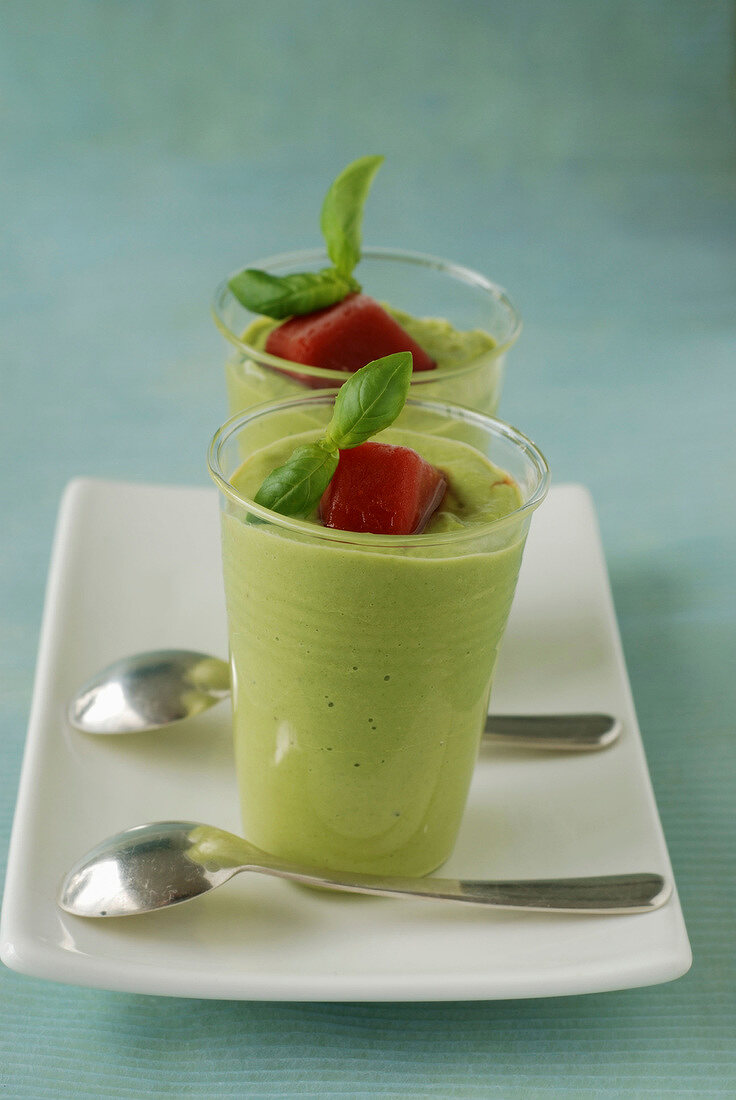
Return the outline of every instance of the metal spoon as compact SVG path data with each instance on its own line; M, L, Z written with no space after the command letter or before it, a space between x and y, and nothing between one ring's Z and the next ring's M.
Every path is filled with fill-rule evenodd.
M216 888L241 871L257 871L307 885L355 893L453 900L499 908L590 914L648 913L666 903L672 886L659 874L639 873L565 879L498 881L378 876L300 866L265 853L243 839L215 827L176 820L137 826L109 838L77 862L62 881L57 900L60 907L70 914L87 917L117 917L149 912L187 901Z
M151 731L203 712L228 696L231 688L230 669L225 661L199 652L184 650L160 650L147 652L121 659L101 670L80 689L68 707L68 719L72 726L86 733L115 734ZM612 744L619 736L621 725L617 719L601 714L570 714L566 715L517 715L488 717L484 738L495 743L523 747L563 750L595 750Z

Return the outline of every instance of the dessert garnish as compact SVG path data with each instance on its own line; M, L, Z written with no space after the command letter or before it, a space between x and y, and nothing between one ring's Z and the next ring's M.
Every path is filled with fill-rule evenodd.
M264 346L267 352L292 361L348 373L353 372L372 360L395 351L404 350L412 353L414 371L435 369L436 364L420 346L378 302L365 294L351 294L336 305L302 316L294 316L271 331ZM325 381L317 376L314 382L324 387Z
M316 441L297 447L286 463L275 469L265 478L255 497L255 502L283 515L305 518L314 510L337 468L340 450L357 446L393 423L403 408L409 390L412 366L411 353L399 352L370 363L351 375L336 396L332 417L323 436Z
M337 469L321 498L320 516L325 526L348 531L403 535L421 533L444 497L447 486L446 476L411 448L379 442L366 442L350 450L341 450Z
M264 480L254 498L255 502L283 515L306 519L320 503L320 515L325 525L346 530L401 534L418 533L445 494L446 478L409 448L367 441L394 422L404 406L410 386L412 362L410 352L398 352L369 363L350 376L336 396L332 417L322 438L296 448L286 463L273 470ZM333 493L328 488L337 470L339 474Z
M284 322L269 333L265 346L266 352L293 362L350 373L362 367L367 362L398 351L412 352L414 370L432 370L437 364L391 315L375 300L361 293L362 287L352 274L361 257L363 207L374 177L384 158L379 156L367 156L352 162L337 177L327 192L322 209L320 223L328 254L333 266L317 272L305 272L279 276L254 268L245 269L231 278L228 284L233 294L247 309ZM299 375L300 380L311 384L312 380Z

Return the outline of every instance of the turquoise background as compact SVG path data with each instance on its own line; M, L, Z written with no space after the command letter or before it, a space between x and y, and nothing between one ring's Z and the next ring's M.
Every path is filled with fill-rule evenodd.
M71 988L0 972L0 1083L8 1097L458 1096L469 1097L733 1095L736 1091L734 818L735 738L733 427L736 356L736 166L733 11L723 0L516 0L309 0L69 2L6 0L0 9L0 204L3 220L0 372L0 553L1 573L0 851L7 851L29 707L50 543L61 489L76 474L203 485L206 440L224 416L223 349L207 312L211 290L226 272L258 256L319 243L318 210L326 185L346 162L370 151L387 157L366 211L365 241L432 252L478 268L506 286L525 317L525 330L511 357L501 413L541 443L558 481L584 481L596 500L637 709L694 952L692 972L673 984L612 994L516 1002L364 1005L230 1003L153 998Z

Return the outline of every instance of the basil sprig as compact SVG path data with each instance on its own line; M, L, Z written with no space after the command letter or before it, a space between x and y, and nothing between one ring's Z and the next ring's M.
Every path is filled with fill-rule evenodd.
M338 449L349 449L362 443L391 424L397 418L407 398L413 364L411 352L398 352L375 361L355 372L340 389L335 400L333 416L326 434Z
M309 313L339 302L349 294L360 291L360 285L351 275L360 258L362 240L361 233L363 208L374 177L384 159L380 156L367 156L350 163L337 177L327 192L322 208L320 223L329 256L334 266L320 271L278 276L253 268L244 269L229 280L228 285L234 296L249 310L280 320L289 316Z
M349 449L362 443L394 422L404 406L409 390L412 371L412 356L410 352L397 352L369 363L351 375L343 385L336 398L332 417L323 437L315 442L297 447L286 463L275 469L265 478L255 497L255 502L283 515L305 518L314 510L337 468L340 449Z
M328 268L318 273L298 273L281 277L256 269L246 269L231 279L229 285L235 296L244 304L247 297L247 307L253 311L279 320L295 314L309 313L341 301L348 293L361 289L354 279L342 277L337 271Z
M257 503L283 515L305 517L311 512L327 487L338 465L339 451L325 446L325 440L297 447L285 464L273 470L265 479L255 497Z
M349 277L360 259L362 239L361 233L363 208L373 180L384 158L380 156L366 156L353 162L344 169L329 188L322 207L320 225L326 244L328 254L336 270L345 277Z

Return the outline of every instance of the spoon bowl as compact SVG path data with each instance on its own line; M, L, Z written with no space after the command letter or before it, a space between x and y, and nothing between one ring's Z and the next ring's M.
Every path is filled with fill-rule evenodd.
M129 916L161 909L193 899L220 886L242 871L259 872L330 890L398 897L415 897L478 904L497 909L523 909L557 913L624 914L651 912L666 903L672 886L659 874L637 873L576 878L502 881L398 877L361 874L298 865L261 851L242 838L215 827L194 822L170 821L138 826L108 838L76 863L62 881L57 898L60 908L76 916L99 918Z
M68 719L71 725L84 733L110 735L154 731L202 713L231 695L230 667L224 660L197 651L169 649L146 652L123 658L104 668L83 685L68 705ZM619 736L621 725L617 719L604 714L557 714L553 715L495 715L488 718L484 732L484 740L522 748L543 748L557 750L594 750L610 746Z
M146 652L123 658L107 666L85 683L69 704L68 717L72 726L84 732L99 734L139 733L159 729L201 713L229 696L231 687L229 666L224 660L195 651L170 649Z

